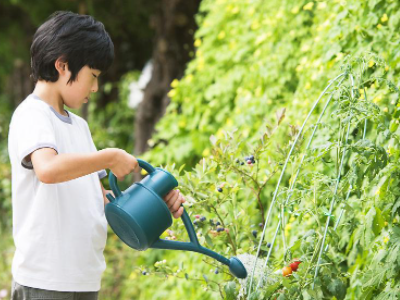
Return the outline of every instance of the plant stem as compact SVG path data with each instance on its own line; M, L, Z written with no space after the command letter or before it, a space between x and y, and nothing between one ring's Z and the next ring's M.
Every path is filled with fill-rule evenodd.
M179 276L174 274L175 273L159 272L152 272L152 274L160 274L165 275L168 279L168 276L172 276L180 279L184 279L194 281L198 281L202 282L206 280L203 277L202 279L198 278L194 278L188 277L189 278ZM208 286L208 282L213 283L217 285L222 299L224 299L224 297L223 293L221 289L221 285L217 282L212 280L207 279L209 280L207 281L206 282ZM149 274L151 274L150 272Z
M307 275L310 271L312 263L314 262L320 249L322 240L321 237L318 241L317 246L314 250L313 255L305 273L302 279L301 285L306 281L306 277Z
M259 188L259 184L258 183L253 177L246 173L241 170L235 166L233 166L233 168L236 172L241 174L243 178L245 176L250 178L253 181L257 188Z
M226 232L227 235L230 243L232 247L232 249L234 253L234 255L237 255L237 248L229 232ZM225 224L223 220L219 214L215 206L211 204L211 206L217 216L224 228L226 228Z

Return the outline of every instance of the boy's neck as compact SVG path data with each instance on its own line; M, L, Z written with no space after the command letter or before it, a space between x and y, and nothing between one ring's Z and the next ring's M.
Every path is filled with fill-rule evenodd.
M32 93L37 96L45 102L52 107L59 113L63 115L67 115L64 109L64 102L59 92L58 93L57 83L43 81L39 80L36 84L36 85L33 92Z

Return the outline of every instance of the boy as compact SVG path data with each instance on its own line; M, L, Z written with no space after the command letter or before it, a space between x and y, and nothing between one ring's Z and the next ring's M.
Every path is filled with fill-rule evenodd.
M120 149L110 148L97 151L92 139L88 125L84 119L64 109L64 105L76 109L89 101L91 93L97 92L99 75L108 69L114 59L114 46L102 23L89 16L65 12L56 12L35 33L31 49L32 77L36 83L34 91L15 110L10 124L9 139L9 153L12 169L13 233L16 248L12 268L13 279L12 300L29 299L97 299L102 273L106 267L103 252L106 241L107 225L103 206L107 203L106 192L99 179L105 177L107 167L120 179L139 168L135 157ZM164 200L175 218L179 218L183 211L181 205L185 200L177 189L167 195Z

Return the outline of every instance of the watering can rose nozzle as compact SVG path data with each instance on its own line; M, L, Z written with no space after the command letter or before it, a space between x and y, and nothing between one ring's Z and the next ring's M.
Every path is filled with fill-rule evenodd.
M247 277L247 272L243 264L238 258L234 257L233 256L230 260L229 269L232 274L238 278L243 279Z

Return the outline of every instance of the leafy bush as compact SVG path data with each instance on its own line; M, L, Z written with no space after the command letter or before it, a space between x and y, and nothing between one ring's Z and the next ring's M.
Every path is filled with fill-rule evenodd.
M400 20L397 1L312 2L286 1L284 5L279 1L243 1L207 0L202 2L198 19L200 27L196 34L196 57L189 63L183 80L172 82L170 94L172 102L168 109L168 113L158 125L158 133L149 144L154 146L150 157L155 164L172 163L179 165L185 164L190 168L210 152L209 135L222 136L222 130L235 127L241 129L247 137L252 135L261 125L264 118L289 103L292 109L288 109L289 117L299 123L299 116L304 116L310 107L312 99L316 98L327 82L337 76L339 67L347 54L354 56L362 56L367 52L375 52L388 62L390 68L388 78L393 81L393 76L397 71L399 58L397 25ZM168 140L167 144L159 141Z
M392 1L340 2L278 2L280 1L202 1L201 13L197 16L200 28L196 34L196 57L189 65L184 79L171 83L171 104L166 115L158 126L158 133L150 143L155 146L143 157L154 164L162 164L177 176L182 190L192 206L187 208L194 222L194 215L204 216L208 220L197 224L200 242L227 256L250 254L259 258L261 266L268 260L260 286L256 289L261 273L246 282L235 280L225 267L197 254L150 250L149 253L161 253L168 263L146 268L146 276L141 276L140 285L148 286L160 272L170 279L157 281L162 285L158 291L141 289L140 294L143 298L162 298L167 288L169 297L184 295L192 299L203 298L299 299L394 299L398 293L397 265L398 237L398 190L397 186L398 144L398 92L395 81L399 56L396 27L399 21L398 3ZM316 107L303 131L300 127L324 88L343 71L345 80L337 79ZM281 269L297 258L303 261L290 277L282 276ZM178 220L171 229L170 238L184 239L184 227ZM187 287L187 280L193 277L198 280L207 291ZM330 95L332 99L322 120L316 121ZM249 155L254 155L255 164L239 165ZM223 221L224 231L217 231L214 223ZM306 147L315 127L317 129L312 143ZM251 281L253 294L245 296ZM258 228L265 218L267 223ZM285 160L291 150L290 159Z

